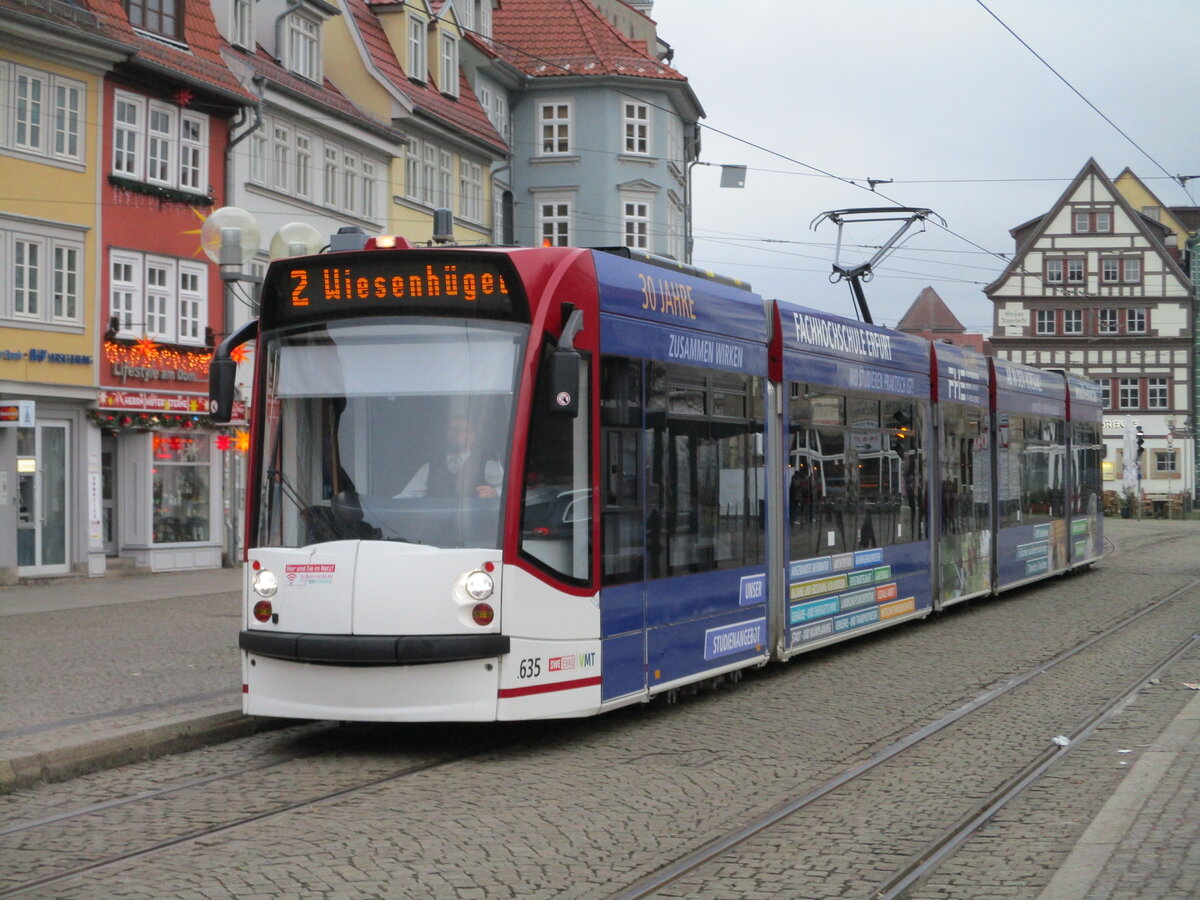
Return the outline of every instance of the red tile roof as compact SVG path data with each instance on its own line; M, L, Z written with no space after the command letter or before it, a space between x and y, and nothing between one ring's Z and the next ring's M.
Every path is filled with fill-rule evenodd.
M925 287L897 325L897 330L907 332L928 332L938 335L964 333L966 329L932 287Z
M240 84L222 60L221 49L227 45L219 34L209 2L190 2L182 4L185 11L184 28L184 41L186 48L147 36L134 30L130 24L121 0L80 0L82 4L97 16L105 26L135 48L137 54L131 62L135 67L141 63L168 73L192 85L218 92L239 102L252 102L256 98Z
M507 153L508 147L488 118L460 71L458 97L448 96L436 88L429 73L422 73L416 78L410 76L417 73L405 73L374 11L366 0L342 0L351 16L348 21L359 33L374 65L385 78L412 100L415 113L470 135L499 153Z
M584 0L505 0L503 7L495 12L493 19L493 47L505 59L527 75L535 77L574 75L616 75L686 81L686 77L671 67L655 59L642 41L633 41L623 36L597 8Z

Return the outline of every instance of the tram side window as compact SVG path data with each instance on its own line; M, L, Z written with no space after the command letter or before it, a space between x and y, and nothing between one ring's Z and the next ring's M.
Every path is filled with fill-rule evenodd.
M1096 515L1102 494L1102 464L1104 448L1098 425L1091 422L1076 422L1072 424L1073 470L1073 513L1077 515Z
M761 402L755 398L764 389L760 378L726 373L716 373L692 367L647 363L644 514L647 576L653 578L760 564L766 559L763 529L763 460Z
M643 361L617 357L603 357L600 368L601 462L600 502L602 506L602 580L605 585L641 580L644 576L644 560L647 529L640 488L640 475L643 463L641 444L643 437Z
M1062 420L1046 417L1007 415L1000 420L1001 443L998 475L1001 525L1007 527L1046 521L1064 515L1064 424Z
M804 559L831 553L879 547L922 539L926 534L927 511L923 445L924 407L915 403L832 391L818 386L794 384L790 388L789 415L788 487L791 559Z
M988 431L983 410L969 405L942 403L942 412L940 494L941 534L968 534L988 528L990 500L990 464Z
M553 415L550 410L549 358L554 348L547 346L541 362L528 435L521 526L521 551L542 567L578 584L590 581L591 537L591 499L589 487L590 472L587 359L580 361L579 414L576 418Z

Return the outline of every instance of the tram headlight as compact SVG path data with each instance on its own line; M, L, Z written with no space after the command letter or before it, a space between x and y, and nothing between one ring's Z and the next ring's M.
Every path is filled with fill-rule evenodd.
M252 582L252 587L255 593L262 598L269 599L275 596L278 590L278 580L274 573L269 570L264 569L257 572L254 576Z
M463 589L472 600L483 601L492 596L495 587L493 578L486 572L481 570L474 570L465 575L463 581Z

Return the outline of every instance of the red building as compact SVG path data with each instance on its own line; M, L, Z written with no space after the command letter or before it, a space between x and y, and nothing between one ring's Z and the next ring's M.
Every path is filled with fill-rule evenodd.
M222 63L220 38L208 3L89 0L89 7L137 47L129 61L115 67L105 83L102 137L102 249L100 310L103 336L98 358L97 421L103 510L90 552L126 559L136 566L157 571L220 566L225 541L221 451L206 418L208 361L224 321L223 288L217 269L201 251L200 229L209 212L224 205L231 121L255 101Z

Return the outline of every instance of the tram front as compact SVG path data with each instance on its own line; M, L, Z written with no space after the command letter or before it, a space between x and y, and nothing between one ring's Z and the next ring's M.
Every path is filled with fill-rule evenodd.
M503 275L483 253L448 264L435 253L399 254L334 254L274 267L264 284L251 461L245 617L239 640L243 658L244 710L251 714L299 718L384 721L493 720L496 714L500 659L509 649L501 628L503 503L506 496L518 379L529 331L528 318Z

